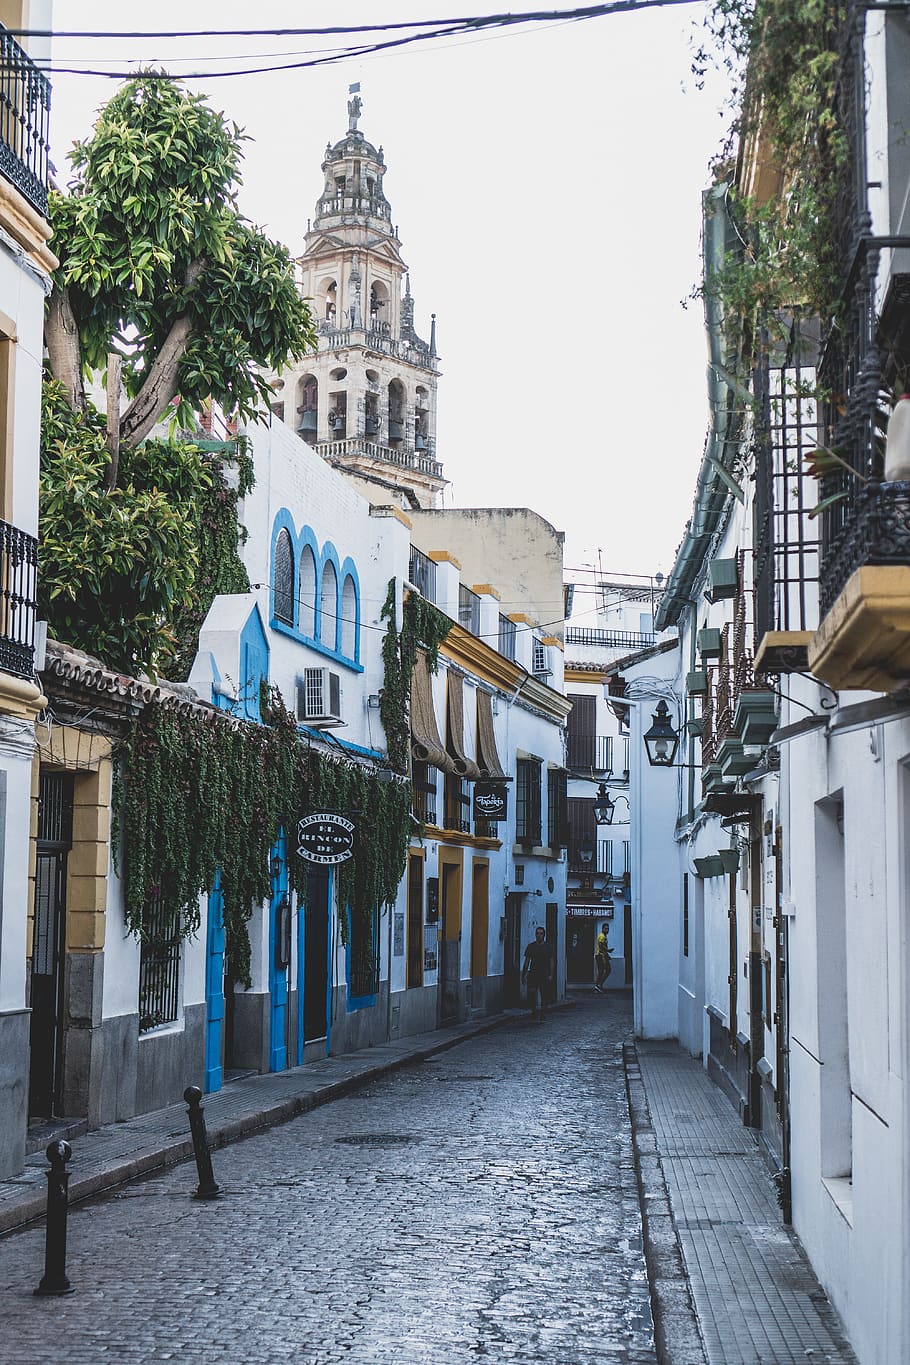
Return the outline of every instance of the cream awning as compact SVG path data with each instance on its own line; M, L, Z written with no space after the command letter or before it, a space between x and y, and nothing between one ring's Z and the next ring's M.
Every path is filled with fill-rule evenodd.
M412 756L419 761L428 763L446 772L454 773L456 769L453 760L447 752L440 738L433 705L431 681L425 653L419 650L412 674L411 705Z
M513 780L504 771L497 750L494 730L492 708L492 699L489 693L477 689L477 742L478 762L482 779L492 781L509 781Z
M478 781L482 775L478 764L464 753L464 699L463 678L461 674L449 668L448 675L448 750L452 757L456 772L468 781Z

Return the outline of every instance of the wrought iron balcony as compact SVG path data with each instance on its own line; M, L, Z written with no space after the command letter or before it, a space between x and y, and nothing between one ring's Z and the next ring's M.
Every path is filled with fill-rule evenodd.
M34 672L34 651L38 549L36 538L0 520L0 670L29 679Z
M630 651L651 647L657 642L657 636L652 633L643 633L616 631L594 628L566 627L565 640L567 645L591 646Z
M50 83L6 29L0 26L0 172L43 217L47 212L48 174L48 133L50 102Z

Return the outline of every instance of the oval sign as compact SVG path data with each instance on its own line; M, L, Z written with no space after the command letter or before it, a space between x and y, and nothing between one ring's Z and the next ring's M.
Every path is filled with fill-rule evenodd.
M297 852L300 857L309 862L322 865L334 865L345 861L353 857L355 824L343 816L330 812L316 812L301 818L298 822L297 833L298 843Z

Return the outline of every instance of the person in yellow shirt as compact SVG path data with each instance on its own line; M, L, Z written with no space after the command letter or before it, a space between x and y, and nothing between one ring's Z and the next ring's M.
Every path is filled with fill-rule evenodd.
M608 941L608 935L609 925L606 921L602 926L596 941L596 957L597 979L595 983L595 989L602 994L604 985L611 972L610 951Z

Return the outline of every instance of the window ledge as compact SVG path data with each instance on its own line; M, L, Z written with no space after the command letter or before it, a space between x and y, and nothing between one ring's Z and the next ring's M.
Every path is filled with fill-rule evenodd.
M356 673L364 673L364 666L320 642L311 639L273 616L270 621L270 628L277 634L283 635L304 647L332 660L337 664Z
M146 1040L161 1037L168 1034L182 1033L184 1030L184 1020L182 1016L179 1019L166 1022L144 1031L139 1034L139 1041L140 1045Z
M853 1186L852 1177L844 1176L840 1177L822 1177L822 1183L846 1223L852 1228L853 1224Z

